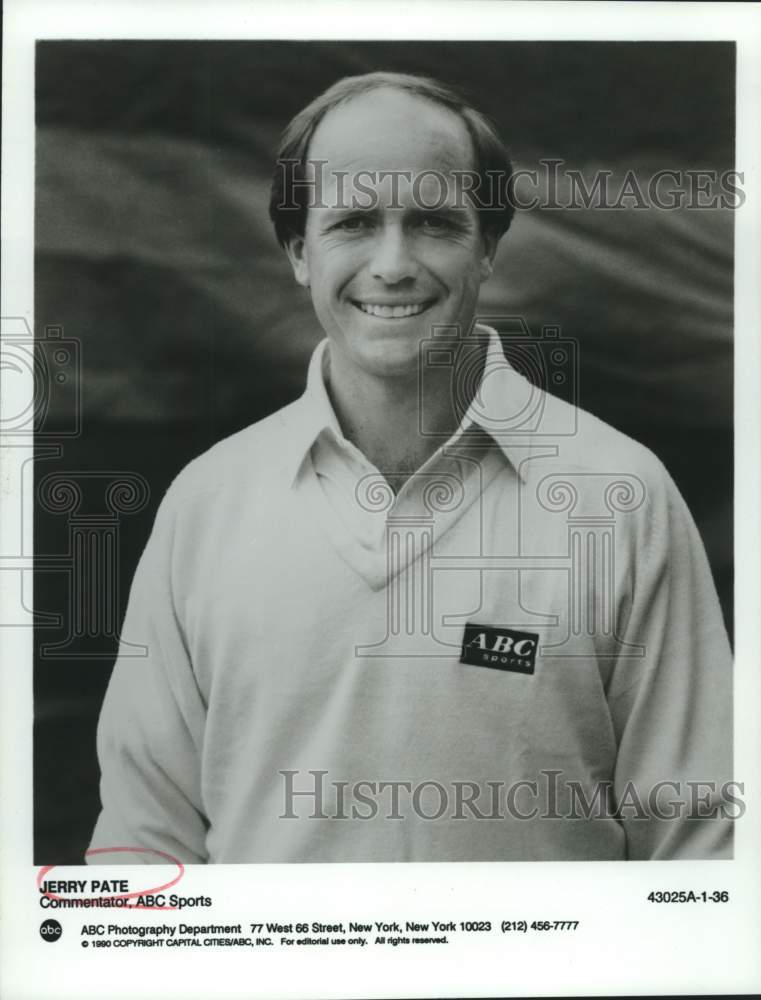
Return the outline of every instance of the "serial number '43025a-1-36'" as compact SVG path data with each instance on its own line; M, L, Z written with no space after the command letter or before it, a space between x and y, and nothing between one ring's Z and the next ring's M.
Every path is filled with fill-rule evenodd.
M647 901L658 903L725 903L729 901L729 892L725 890L702 891L686 890L655 890L648 893Z

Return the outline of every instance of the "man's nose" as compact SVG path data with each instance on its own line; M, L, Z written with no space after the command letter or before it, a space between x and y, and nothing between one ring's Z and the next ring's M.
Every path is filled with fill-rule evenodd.
M370 264L370 269L372 276L389 284L395 284L405 279L414 278L417 273L417 267L408 236L401 225L393 224L382 227L377 235Z

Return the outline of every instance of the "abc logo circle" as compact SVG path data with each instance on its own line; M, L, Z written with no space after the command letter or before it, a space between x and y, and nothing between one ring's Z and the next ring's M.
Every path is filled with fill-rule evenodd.
M62 933L62 928L60 923L53 918L44 920L40 927L40 933L43 940L50 942L54 942L59 940Z

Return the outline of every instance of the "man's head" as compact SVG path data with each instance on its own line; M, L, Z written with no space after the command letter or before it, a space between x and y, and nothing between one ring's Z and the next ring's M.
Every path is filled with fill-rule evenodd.
M507 193L511 163L491 125L450 90L431 80L398 74L376 73L340 81L295 117L284 133L271 193L270 212L278 238L288 253L297 281L310 289L316 314L331 342L331 356L378 375L410 374L417 365L419 343L436 326L457 324L467 333L474 316L480 284L489 276L497 244L511 222L512 211Z

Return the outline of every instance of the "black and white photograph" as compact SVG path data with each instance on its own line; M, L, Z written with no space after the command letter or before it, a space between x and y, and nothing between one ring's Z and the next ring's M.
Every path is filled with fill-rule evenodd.
M175 42L49 42L37 46L36 321L54 347L76 338L81 389L80 436L59 456L36 461L37 610L61 616L61 629L36 628L36 860L79 862L87 849L133 846L171 853L185 863L729 859L738 794L732 772L732 451L733 213L745 196L733 159L734 50L732 44ZM72 782L44 767L53 754ZM616 93L615 117L601 95Z
M524 4L475 3L487 29L474 31L459 3L441 9L441 31L365 30L342 3L281 30L271 4L229 4L223 31L181 25L125 30L104 18L83 30L35 29L22 70L29 167L12 200L6 125L3 213L28 228L4 226L3 273L25 256L30 301L3 288L3 636L7 665L28 656L24 694L2 716L21 732L15 776L25 789L23 848L38 951L78 959L82 975L100 959L169 970L194 946L211 965L332 961L337 946L358 974L406 954L454 970L479 949L529 948L563 962L619 902L658 954L674 941L730 932L758 904L741 896L753 800L747 696L758 689L747 585L759 534L747 499L758 462L757 417L746 387L757 356L758 295L746 279L760 233L744 86L752 72L736 16L722 35L714 4L665 6L706 9L711 28L667 32L647 5L598 4L621 31L510 30L506 9L531 20ZM490 956L474 980L409 981L412 996L525 995L526 986L500 978ZM654 964L619 984L620 993L703 992L689 969L659 978ZM277 994L263 980L252 995L387 996L383 987L318 980ZM759 973L739 934L734 984ZM588 969L573 974L586 990L611 986ZM531 4L562 17L591 4ZM515 893L512 907L489 897L489 883ZM641 32L626 21L625 8L642 11ZM551 977L538 992L574 990Z

